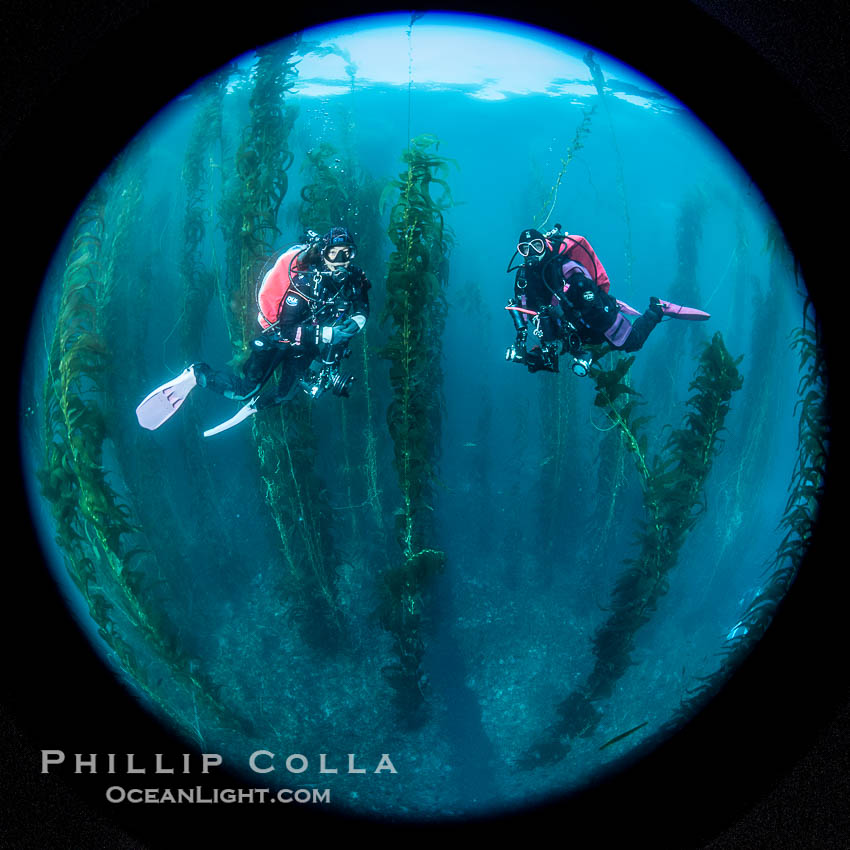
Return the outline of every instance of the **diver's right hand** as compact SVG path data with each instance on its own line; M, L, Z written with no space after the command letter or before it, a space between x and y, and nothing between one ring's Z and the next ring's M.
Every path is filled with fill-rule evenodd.
M321 332L321 341L325 343L337 344L348 341L360 331L360 325L353 318L348 318L339 325L322 327Z

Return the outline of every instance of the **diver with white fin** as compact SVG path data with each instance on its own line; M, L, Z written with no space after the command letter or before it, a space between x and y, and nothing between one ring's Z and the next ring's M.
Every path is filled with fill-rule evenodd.
M506 360L525 365L531 373L541 370L559 372L559 355L569 355L573 373L581 377L588 374L593 358L586 346L606 343L612 348L632 353L641 348L652 331L664 317L701 321L709 318L709 313L669 303L653 296L643 314L611 295L609 277L586 237L562 232L561 224L557 224L545 234L533 228L522 230L507 272L515 270L514 296L505 308L511 313L517 335L515 343L507 349ZM529 350L528 330L531 325L537 341ZM524 259L518 267L512 264L518 254ZM638 317L633 323L626 319L627 314Z
M348 355L348 343L364 326L369 314L368 291L371 285L362 269L350 264L357 250L351 235L345 227L334 227L323 236L308 230L303 242L285 250L262 276L258 294L258 321L263 330L251 343L251 352L239 375L213 369L204 362L194 363L175 379L150 393L137 408L137 419L144 428L155 429L172 416L195 386L205 387L228 398L247 402L233 418L204 433L207 437L230 428L262 409L290 400L300 388L314 399L329 389L336 395L346 396L353 377L344 377L340 371L341 360ZM275 388L262 392L263 387L280 365L282 371Z

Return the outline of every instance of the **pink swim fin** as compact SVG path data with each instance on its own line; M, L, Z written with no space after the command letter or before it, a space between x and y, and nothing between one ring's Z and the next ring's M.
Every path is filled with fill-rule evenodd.
M659 299L663 314L672 318L682 319L690 321L704 321L710 318L710 314L704 311L694 308L679 305L660 299ZM622 301L616 300L620 311L628 315L639 316L641 312Z
M173 415L186 399L190 391L196 386L197 382L193 368L190 366L176 378L152 391L139 405L136 410L137 419L142 427L153 431L158 428Z

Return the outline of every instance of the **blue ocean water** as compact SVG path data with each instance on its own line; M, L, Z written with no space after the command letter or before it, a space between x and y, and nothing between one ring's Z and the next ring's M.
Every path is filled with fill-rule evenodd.
M297 71L281 102L290 113L288 182L277 217L279 248L295 242L311 223L298 220L303 188L311 183L310 154L332 145L326 164L336 179L379 188L351 226L373 237L358 253L373 286L366 362L371 383L357 382L352 399L321 397L310 414L312 481L304 492L327 507L320 537L331 540L336 612L345 646L334 652L305 640L299 626L306 614L287 593L286 545L305 516L276 514L269 490L284 480L290 455L281 455L272 474L258 462L264 447L251 423L206 441L200 431L232 415L234 402L196 391L176 418L152 434L138 429L132 410L149 390L198 359L221 366L231 358L227 319L255 306L232 301L233 270L224 203L239 172L235 159L254 106L256 56L241 57L219 94L220 130L206 139L197 199L189 195L186 162L210 94L199 85L158 115L104 175L95 332L107 356L132 364L121 381L85 379L72 390L104 412L96 465L134 523L117 545L90 512L81 542L56 550L57 523L35 478L45 464L43 421L50 409L37 393L22 434L33 468L31 500L59 580L96 646L144 702L197 746L244 765L255 750L275 752L278 770L261 778L275 785L331 787L335 805L360 814L431 819L488 814L578 789L668 725L696 686L720 669L724 644L767 581L798 451L799 356L789 343L802 322L804 293L778 226L761 194L718 140L670 95L615 60L563 39L494 20L427 16L347 22L305 34L290 56ZM652 295L677 301L681 291L712 317L705 325L666 320L654 331L629 372L645 416L649 458L663 453L671 429L681 427L701 349L718 331L743 374L704 488L699 511L654 608L633 638L630 666L614 681L592 734L572 737L567 757L529 770L522 760L558 718L557 706L586 681L599 655L593 637L606 622L615 585L634 557L645 510L633 456L611 448L612 422L595 402L593 379L528 371L504 360L515 333L504 307L514 288L507 268L521 228L557 224L590 240L610 276L612 293L642 311ZM434 136L448 165L440 173L451 191L443 212L449 247L440 339L439 418L433 432L434 470L430 483L430 546L445 553L445 567L421 595L423 722L413 728L399 719L386 671L397 651L394 637L378 620L382 576L402 557L391 532L402 502L386 415L390 395L388 360L379 354L392 322L380 322L391 246L386 232L390 204L377 202L383 185L407 171L401 154L422 133ZM46 282L26 368L47 391L56 381L45 356L61 319L74 233L73 221ZM195 354L184 347L186 212L194 203L205 222L198 258L212 282ZM376 517L365 494L367 430L375 442L380 511ZM317 774L320 752L339 767L355 752L368 774ZM67 577L84 552L93 563L92 579L80 591ZM304 753L311 767L301 775L283 770L286 754ZM396 771L371 772L390 753ZM92 605L99 594L110 606L106 616Z

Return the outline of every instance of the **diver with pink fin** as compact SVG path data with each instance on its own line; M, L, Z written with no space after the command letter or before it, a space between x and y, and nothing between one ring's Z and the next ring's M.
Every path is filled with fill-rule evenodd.
M345 227L333 227L323 237L309 230L303 240L282 253L261 272L257 297L259 333L251 342L250 355L239 374L214 370L203 362L194 363L175 378L152 391L138 406L136 412L140 425L150 430L158 428L174 414L195 386L205 387L228 398L246 402L231 419L203 433L207 437L229 429L265 408L289 401L300 389L314 399L330 388L334 395L347 396L352 377L343 375L340 370L342 359L348 355L349 342L364 326L369 314L368 291L371 285L362 269L350 264L357 250L350 232ZM263 387L280 366L277 387L263 391Z
M615 349L629 352L638 351L664 316L693 321L707 320L710 316L704 311L671 303L653 296L647 309L642 313L611 295L609 278L597 255L585 237L561 231L561 225L557 224L546 234L530 227L520 233L516 250L509 263L507 272L515 270L514 296L506 306L512 317L517 334L515 343L507 349L506 360L525 365L532 372L543 370L559 372L559 355L570 355L572 372L580 377L587 374L594 359L585 346L606 343ZM528 332L531 325L537 342L529 348ZM518 255L523 259L519 266L512 265ZM625 316L638 316L633 323Z

